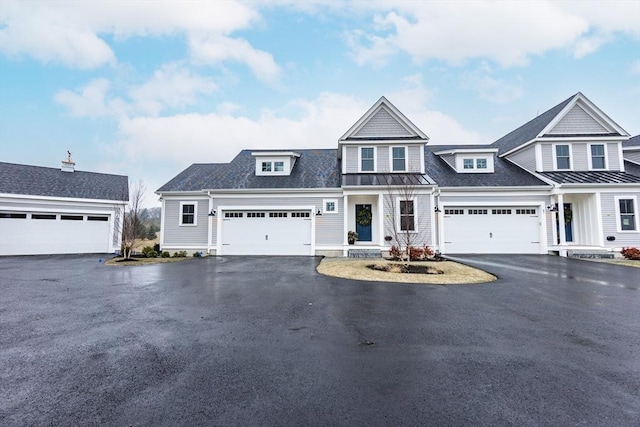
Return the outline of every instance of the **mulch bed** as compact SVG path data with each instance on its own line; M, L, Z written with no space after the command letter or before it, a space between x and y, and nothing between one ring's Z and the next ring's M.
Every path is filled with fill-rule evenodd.
M367 266L368 268L373 270L386 272L397 273L420 274L444 274L444 271L428 266L418 265L408 264L410 265L400 264L372 264Z

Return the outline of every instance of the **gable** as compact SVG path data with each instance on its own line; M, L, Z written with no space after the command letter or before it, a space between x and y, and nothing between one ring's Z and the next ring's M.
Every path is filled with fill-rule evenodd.
M611 133L613 130L604 126L586 111L579 104L575 104L549 132L550 135L571 135L594 134L604 134Z
M385 108L382 105L367 122L351 136L354 138L383 138L406 137L414 137L418 135L414 132L410 131L396 118Z

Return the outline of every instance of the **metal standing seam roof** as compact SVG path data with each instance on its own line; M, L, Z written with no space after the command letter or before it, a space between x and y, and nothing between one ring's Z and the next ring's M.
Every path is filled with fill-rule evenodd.
M81 171L65 172L58 168L54 168L19 164L0 162L0 193L52 197L90 199L118 201L129 201L128 176Z
M348 174L342 175L342 186L398 186L407 185L411 186L432 185L436 184L426 175L409 173L405 173L401 174Z
M551 180L560 184L640 184L640 176L636 176L630 173L615 171L584 171L582 172L572 171L566 172L540 172L541 175Z

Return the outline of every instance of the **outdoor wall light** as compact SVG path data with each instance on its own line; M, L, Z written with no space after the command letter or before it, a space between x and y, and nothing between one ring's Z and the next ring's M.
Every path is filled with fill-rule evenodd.
M213 209L209 212L208 216L212 217L216 216L216 211L217 210Z
M434 209L435 212L437 213L441 212L440 208L436 205Z
M558 204L554 204L552 205L547 205L546 207L549 212L557 212L558 210Z
M316 213L316 216L322 216L322 213L320 209L318 209Z

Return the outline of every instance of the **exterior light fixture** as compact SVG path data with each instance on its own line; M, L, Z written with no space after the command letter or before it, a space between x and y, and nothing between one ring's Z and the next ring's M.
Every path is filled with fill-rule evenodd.
M434 210L436 213L440 213L441 212L440 208L436 205L434 209Z
M213 209L209 212L208 216L212 217L216 216L216 211L217 210Z
M320 209L318 209L316 213L316 216L322 216L322 213Z

